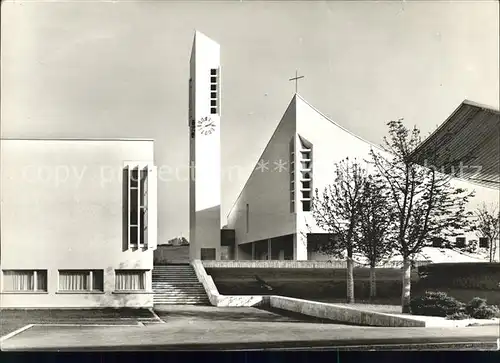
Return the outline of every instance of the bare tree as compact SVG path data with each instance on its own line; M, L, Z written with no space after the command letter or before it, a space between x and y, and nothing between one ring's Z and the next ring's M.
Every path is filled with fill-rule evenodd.
M366 178L366 170L359 165L356 160L352 161L347 158L335 165L335 176L332 184L328 185L321 194L316 188L312 208L312 214L318 227L329 233L333 237L326 243L319 245L318 249L320 253L341 257L345 252L347 261L347 301L354 304L354 292L353 259L356 229L359 221L360 203L363 189Z
M356 250L367 258L370 268L370 298L376 297L376 266L381 262L391 256L393 251L393 240L391 237L391 223L390 210L387 203L388 193L380 179L372 176L368 176L362 195L360 212L359 217L359 226L356 246Z
M497 206L492 205L490 210L484 202L482 207L477 209L475 213L476 220L472 228L477 233L478 237L488 238L489 248L489 261L494 262L496 254L497 242L500 232L500 212Z
M465 228L468 224L468 213L464 210L468 200L473 194L463 189L451 187L449 175L439 172L433 167L423 167L414 161L412 154L421 141L419 130L415 127L410 130L404 126L401 120L388 122L389 130L389 136L385 138L383 148L389 156L372 150L372 159L386 185L388 191L391 214L396 231L395 248L403 257L402 297L401 303L404 312L409 312L409 308L411 281L411 260L413 256L421 251L423 247L431 242L432 237L447 235L456 235L455 231ZM430 161L436 160L436 149L427 155Z

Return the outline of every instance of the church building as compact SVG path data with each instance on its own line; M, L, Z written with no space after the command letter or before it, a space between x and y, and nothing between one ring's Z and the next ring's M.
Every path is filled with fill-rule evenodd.
M221 123L220 102L221 98L219 45L197 31L191 59L190 105L191 160L197 173L190 187L190 217L192 258L250 260L306 260L329 259L330 257L313 252L312 244L318 242L326 232L317 226L311 212L312 197L316 188L321 191L334 181L334 164L348 157L362 163L370 158L370 149L383 153L379 146L364 140L328 118L298 94L294 95L251 174L227 216L220 218L220 131ZM483 204L498 200L498 170L489 166L487 179L494 182L481 184L469 178L452 180L453 185L477 192L467 207L472 211ZM491 141L487 144L476 142L476 151L481 154L496 141L498 147L498 132L487 132L498 129L498 110L489 109L490 122L481 129L481 137L489 136ZM464 114L464 108L471 116L475 112L473 103L463 103L455 114ZM469 130L477 128L480 120L461 117L461 123L469 121ZM464 239L477 238L474 233L464 233ZM215 231L222 221L224 226L218 237ZM498 148L489 152L490 156L498 152ZM455 153L458 161L462 156ZM366 163L366 169L370 170L370 165ZM457 140L464 137L457 134ZM489 157L489 163L496 158Z

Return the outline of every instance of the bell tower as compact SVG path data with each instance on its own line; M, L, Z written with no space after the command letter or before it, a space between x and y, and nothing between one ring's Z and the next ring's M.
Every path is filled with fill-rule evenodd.
M189 129L190 151L189 215L190 223L190 259L220 259L220 239L221 219L220 215L221 193L221 157L220 134L221 108L221 90L220 45L200 32L196 30L193 42L190 61L189 96Z

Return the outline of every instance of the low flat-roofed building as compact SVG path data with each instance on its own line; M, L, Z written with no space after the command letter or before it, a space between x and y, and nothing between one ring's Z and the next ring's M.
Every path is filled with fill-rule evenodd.
M153 140L121 139L1 139L1 187L0 233L1 241L1 302L2 308L77 308L129 306L134 307L153 307L152 282L153 255L157 242L157 183Z

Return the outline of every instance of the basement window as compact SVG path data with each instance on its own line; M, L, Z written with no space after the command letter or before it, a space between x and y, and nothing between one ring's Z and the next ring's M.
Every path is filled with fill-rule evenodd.
M47 292L47 270L3 270L3 292Z
M146 272L145 270L115 270L115 290L120 291L140 291L145 290Z
M68 291L97 291L102 292L104 283L103 282L103 270L59 270L59 291L65 292Z

